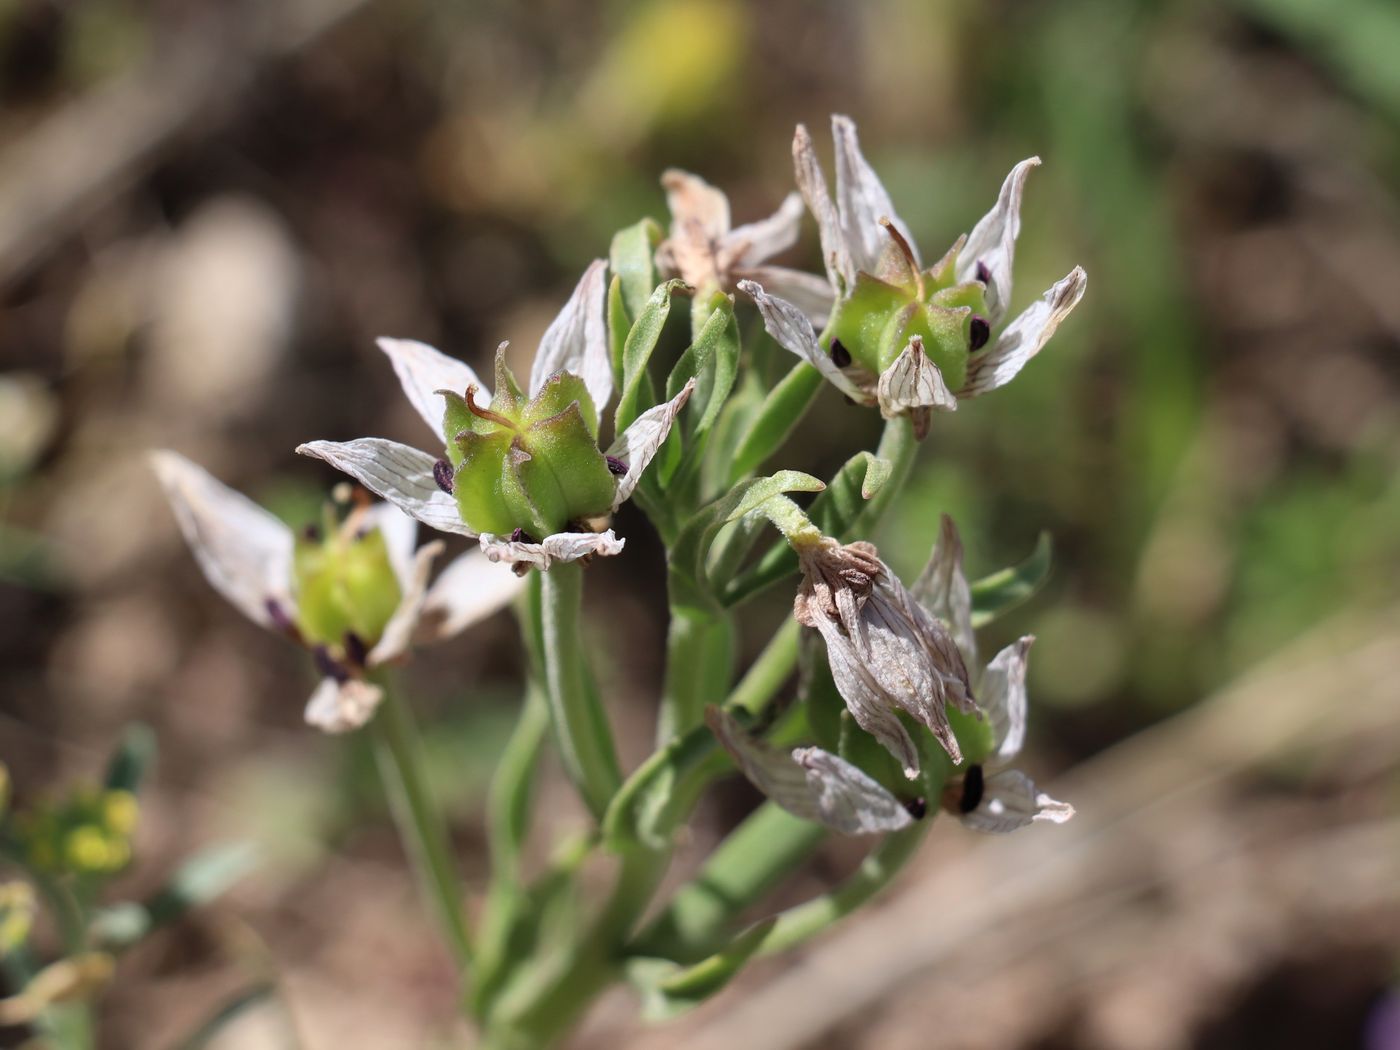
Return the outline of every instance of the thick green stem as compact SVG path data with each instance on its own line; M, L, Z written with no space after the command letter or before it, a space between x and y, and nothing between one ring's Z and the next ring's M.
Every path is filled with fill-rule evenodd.
M700 873L676 894L670 904L631 949L637 954L654 955L686 963L701 960L722 946L733 918L762 898L817 849L827 834L823 826L794 817L770 802L765 802L732 832L706 862Z
M446 823L431 794L425 775L425 762L410 706L398 695L386 675L377 678L386 695L372 724L380 770L402 841L417 870L425 895L433 901L449 948L460 970L465 973L472 960L466 913L463 906L460 881L452 854Z
M797 662L800 627L796 620L788 617L727 698L724 706L731 710L741 710L756 717L764 712L774 696L793 672Z
M673 606L667 640L666 682L657 729L658 747L700 724L705 706L719 701L728 685L732 673L734 634L732 619L725 613L711 614L692 607Z
M587 672L579 631L583 586L582 567L575 563L557 564L541 574L543 659L550 715L559 752L565 768L590 810L600 820L622 780L611 733L601 705L588 689Z

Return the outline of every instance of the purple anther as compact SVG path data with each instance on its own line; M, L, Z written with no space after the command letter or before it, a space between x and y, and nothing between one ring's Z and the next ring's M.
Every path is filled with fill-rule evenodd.
M605 457L609 471L614 475L618 476L622 476L626 474L628 470L628 465L623 461L617 457L607 455Z
M927 810L927 801L922 797L917 797L903 801L904 807L913 819L917 820L921 820L926 816Z
M539 542L535 538L518 526L510 533L509 541L513 543L525 543L534 544Z
M350 677L348 669L338 661L333 658L326 646L319 644L314 646L312 651L315 664L319 672L340 684L345 683Z
M985 791L985 781L982 767L978 765L971 765L967 770L964 776L962 791L958 806L960 813L970 813L977 809L983 799Z
M989 285L992 278L992 274L988 266L983 262L979 260L976 266L976 279L984 285Z
M843 345L839 339L833 339L830 348L830 355L833 362L839 368L843 369L849 366L852 362L852 358L848 349Z
M264 601L264 607L273 625L278 631L287 635L297 642L301 641L300 631L292 617L277 599L269 597Z
M347 659L353 664L361 668L366 666L368 654L368 649L365 642L356 632L347 630L344 634L343 641Z
M303 539L310 543L320 543L322 540L322 531L319 525L314 523L309 523L302 527L301 534Z
M436 483L441 490L450 495L454 493L454 478L452 464L447 459L437 459L433 466L433 476Z
M987 344L991 336L990 322L980 315L973 315L970 320L970 350L975 353Z

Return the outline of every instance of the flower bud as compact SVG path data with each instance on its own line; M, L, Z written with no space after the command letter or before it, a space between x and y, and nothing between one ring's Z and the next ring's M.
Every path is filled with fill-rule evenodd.
M474 403L474 388L463 396L453 391L440 391L448 402L444 420L449 460L453 467L452 491L464 523L478 534L510 535L518 529L539 538L566 531L572 523L610 516L617 484L597 441L597 411L584 380L568 372L557 372L528 400L498 353L494 397L486 409Z
M294 549L293 576L299 632L308 644L336 648L346 646L347 635L355 638L360 646L374 646L402 599L401 587L390 560L384 534L377 528L365 530L360 526L361 512L355 511L337 528L332 520L321 530L299 536Z

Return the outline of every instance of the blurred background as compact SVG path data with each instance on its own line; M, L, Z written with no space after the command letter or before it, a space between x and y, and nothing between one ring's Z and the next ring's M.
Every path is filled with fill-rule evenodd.
M143 458L149 447L174 447L293 521L311 519L333 475L290 451L306 438L424 437L372 337L419 337L482 368L501 338L527 356L582 269L622 224L665 213L657 176L672 164L699 172L730 192L737 222L767 215L791 187L791 129L805 120L828 157L827 114L846 112L927 256L936 255L988 208L1012 163L1037 152L1017 259L1016 309L1079 262L1091 275L1086 301L1015 384L936 422L909 492L879 540L897 569L916 571L945 509L960 522L974 576L1024 558L1043 528L1055 537L1056 567L1046 591L988 632L987 650L1034 632L1030 769L1080 813L1073 824L990 840L942 824L885 901L797 955L750 968L720 999L665 1029L642 1028L625 992L607 999L577 1038L578 1047L1125 1048L1400 1047L1400 706L1400 9L1388 0L767 2L700 0L386 3L361 0L0 0L0 751L21 802L96 776L126 722L151 723L163 750L123 889L152 887L198 844L235 837L261 844L264 864L225 901L123 957L102 1009L102 1047L168 1048L254 978L277 992L221 1035L222 1047L444 1046L460 1038L448 963L420 912L362 740L325 738L300 723L314 675L301 654L246 622L199 578ZM410 672L468 878L482 880L481 793L518 701L520 658L506 614L417 661ZM660 548L639 516L623 516L629 554L590 572L601 675L631 763L648 750L665 624ZM829 473L878 425L827 392L782 465ZM700 855L754 800L737 786L707 801L681 863ZM783 894L796 901L842 875L857 855L834 848ZM782 595L745 611L750 654L785 613ZM556 772L545 794L546 833L579 820ZM817 264L812 224L789 261Z

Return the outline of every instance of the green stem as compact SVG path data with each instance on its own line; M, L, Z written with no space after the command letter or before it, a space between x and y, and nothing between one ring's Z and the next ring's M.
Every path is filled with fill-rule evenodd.
M696 608L672 605L667 641L666 681L657 728L657 745L662 746L701 723L705 706L718 701L731 681L734 644L733 620L725 613L712 614Z
M550 714L560 755L566 771L595 817L601 818L622 780L610 729L601 705L589 690L586 666L579 631L583 586L582 567L575 563L557 564L541 574L543 659Z
M427 784L421 743L409 705L397 692L386 674L376 678L386 694L377 716L372 723L380 771L402 841L417 870L424 894L434 902L448 946L460 971L469 969L472 953L459 880L444 819Z
M711 856L698 875L677 893L667 908L629 950L637 954L654 955L684 963L697 962L720 948L728 934L731 919L763 897L818 848L827 835L823 826L794 817L770 802L765 802L737 827Z
M742 710L755 717L763 714L773 697L792 674L797 662L800 627L794 618L788 617L730 694L724 705L729 710Z

